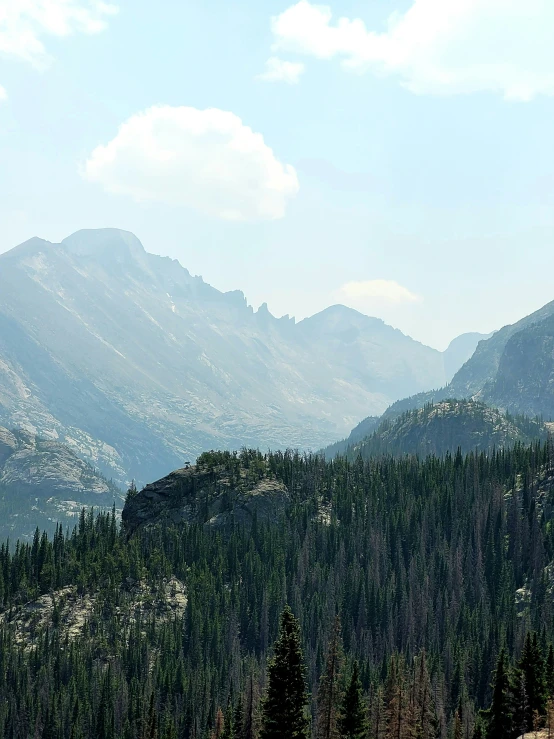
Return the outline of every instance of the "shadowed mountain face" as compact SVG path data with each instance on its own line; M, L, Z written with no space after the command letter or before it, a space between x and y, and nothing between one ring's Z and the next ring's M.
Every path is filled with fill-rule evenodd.
M486 384L481 393L486 402L509 410L530 415L541 415L546 419L554 419L554 315L553 315L514 334L508 339L499 361L497 371L493 381Z
M444 384L443 356L381 322L337 305L297 324L290 318L275 319L263 305L255 314L241 292L221 293L187 271L177 261L148 254L133 234L113 229L78 232L57 245L35 238L0 256L0 422L9 427L21 427L40 434L52 433L115 480L152 481L208 448L241 446L318 448L346 434L364 413L380 414L395 399Z
M517 334L533 331L536 326L547 319L551 322L554 315L554 301L549 303L539 310L512 325L507 325L495 333L487 340L479 343L471 359L460 368L453 378L450 386L453 396L462 397L470 397L482 392L487 384L495 381L501 364L509 356L504 356L508 343ZM540 413L538 406L534 413ZM534 345L534 351L540 348Z

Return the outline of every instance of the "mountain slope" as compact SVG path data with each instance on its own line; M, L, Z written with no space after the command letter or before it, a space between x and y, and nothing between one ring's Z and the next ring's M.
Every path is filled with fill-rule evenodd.
M5 539L9 536L13 542L18 538L30 538L38 526L52 532L56 521L71 526L82 507L109 508L115 503L118 508L122 506L123 498L122 493L116 486L105 479L67 447L54 440L43 439L27 432L0 427L0 538Z
M463 454L474 450L483 451L510 446L518 442L528 443L535 439L546 439L547 430L543 423L526 418L508 416L479 402L468 400L446 400L434 404L430 403L419 409L409 410L396 417L384 418L373 433L357 443L350 444L339 451L354 459L360 455L365 459L385 454L390 455L416 454L423 458L429 455L442 456L448 452L454 453L460 448ZM335 448L331 447L325 453L328 458Z
M80 231L56 245L35 238L0 256L0 422L7 426L21 427L40 434L53 432L110 477L123 482L133 477L141 481L155 480L207 448L244 446L317 448L345 435L360 418L360 407L379 415L394 399L445 383L442 355L379 321L338 305L297 324L290 318L275 319L263 305L255 314L241 292L222 293L193 276L176 261L147 253L133 234L112 228L95 231Z
M344 439L327 446L322 452L328 459L332 459L337 455L341 455L345 453L349 447L353 446L372 434L382 421L382 418L378 416L369 416L361 421L350 433L349 436Z

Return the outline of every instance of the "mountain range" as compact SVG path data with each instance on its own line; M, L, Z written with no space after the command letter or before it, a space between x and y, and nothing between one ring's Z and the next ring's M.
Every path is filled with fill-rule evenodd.
M318 448L344 436L362 416L361 409L378 416L397 399L444 385L449 370L473 351L479 335L472 335L442 353L415 341L382 321L336 305L298 323L290 317L274 318L264 304L255 312L240 291L222 293L188 272L177 261L147 253L134 235L117 229L81 230L57 244L34 238L0 256L0 422L9 428L18 428L62 442L117 483L153 481L209 448Z

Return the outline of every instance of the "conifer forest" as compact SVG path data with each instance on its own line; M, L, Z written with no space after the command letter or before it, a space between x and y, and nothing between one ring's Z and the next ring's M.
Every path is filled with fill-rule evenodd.
M130 531L111 513L82 512L73 531L58 527L52 539L37 530L32 542L5 542L0 549L0 735L6 739L256 739L514 739L527 731L549 730L554 716L554 446L550 440L498 451L419 458L415 456L324 460L323 456L292 453L206 453L199 460L217 481L223 474L281 481L291 493L291 503L278 518L216 529L200 524L178 525L160 522Z

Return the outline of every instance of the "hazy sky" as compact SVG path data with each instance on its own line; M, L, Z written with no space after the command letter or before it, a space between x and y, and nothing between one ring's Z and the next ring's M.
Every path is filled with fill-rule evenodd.
M254 307L266 300L272 313L303 317L339 301L381 318L438 349L464 330L488 331L512 322L554 298L554 1L542 0L335 0L330 6L283 0L124 0L9 0L0 3L0 252L36 235L56 242L79 228L114 226L134 231L149 251L177 258L191 271L222 290L242 289Z

